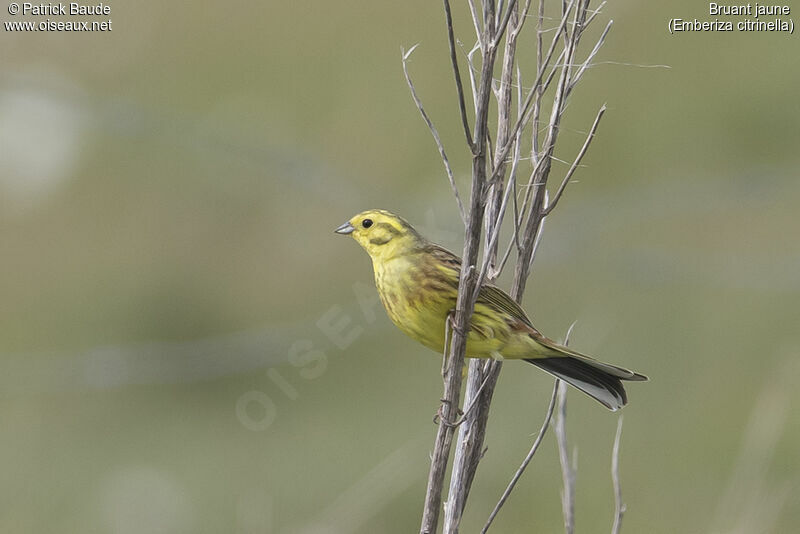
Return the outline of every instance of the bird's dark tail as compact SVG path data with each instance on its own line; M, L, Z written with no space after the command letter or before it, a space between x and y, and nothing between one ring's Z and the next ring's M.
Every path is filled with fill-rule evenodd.
M550 348L558 350L562 355L550 357L529 359L525 360L575 387L598 401L614 412L627 404L627 396L621 380L642 381L647 380L646 376L633 372L623 368L601 362L582 355L564 347L555 346Z

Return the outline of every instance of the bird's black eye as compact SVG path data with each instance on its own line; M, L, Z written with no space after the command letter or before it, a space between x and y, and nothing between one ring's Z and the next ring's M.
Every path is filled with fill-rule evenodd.
M370 219L365 219L362 221L362 225L364 228L368 228L372 226L373 225L373 221Z

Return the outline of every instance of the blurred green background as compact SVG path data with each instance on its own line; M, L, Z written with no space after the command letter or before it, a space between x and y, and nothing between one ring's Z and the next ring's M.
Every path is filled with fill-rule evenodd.
M0 358L0 532L327 533L414 532L418 525L435 426L430 422L441 394L440 359L395 330L374 298L369 260L356 244L330 231L362 208L383 207L402 214L434 240L460 251L460 222L434 145L408 94L401 70L400 49L421 42L409 65L418 89L449 150L465 197L469 168L455 105L441 5L435 2L112 2L111 33L0 33ZM798 37L782 33L668 34L670 17L707 19L705 3L610 1L599 21L615 20L605 47L572 98L557 157L571 161L599 105L609 104L597 138L558 209L549 219L525 304L541 331L558 339L576 319L573 346L651 375L651 383L630 386L620 456L626 532L788 533L800 531L799 294L800 47ZM461 531L478 531L528 448L544 414L552 381L533 367L509 363L500 379L483 460ZM614 515L609 461L617 417L583 396L570 394L568 434L578 453L577 532L608 532ZM498 532L561 532L560 477L554 439L550 435L492 529ZM461 40L472 42L463 4L456 5ZM8 16L4 5L1 20L43 20ZM554 164L554 182L567 168Z

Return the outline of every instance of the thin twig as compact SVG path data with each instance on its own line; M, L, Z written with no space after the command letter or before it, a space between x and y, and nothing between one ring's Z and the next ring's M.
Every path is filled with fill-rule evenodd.
M585 61L582 64L579 69L573 77L568 87L568 93L571 92L574 87L580 80L585 71L591 64L593 60L602 46L613 24L613 20L610 20L607 24L599 39Z
M571 68L580 35L574 28L571 37L566 42L564 52L564 62L561 68L561 73L558 84L555 91L549 124L544 149L547 157L546 165L549 172L549 157L552 153L557 138L564 105L566 97L566 91L570 78ZM580 9L574 9L573 26L576 25L580 17ZM570 11L566 10L564 16L566 18ZM567 30L564 31L566 36Z
M448 364L448 355L450 346L451 338L451 329L453 313L452 310L447 316L445 322L444 344L442 358L442 363L441 374L443 378L446 376L449 368L447 364Z
M567 386L566 382L560 382L558 390L557 415L554 427L554 432L557 442L562 478L562 511L566 534L574 534L574 528L575 468L570 463L566 430L567 402ZM564 345L568 347L571 334L577 322L573 322L566 333Z
M510 137L515 138L517 132L523 128L530 119L530 114L529 110L536 93L536 88L540 82L555 50L558 38L565 29L569 12L568 10L563 17L543 62L542 68L537 72L537 76L532 86L534 88L529 93L523 106L523 110L520 117L512 128ZM510 150L512 143L506 143L500 151L500 156L494 159L503 161ZM569 5L570 9L576 0L571 0ZM489 181L495 178L494 173Z
M403 50L402 55L402 63L404 75L412 97L424 121L428 127L434 139L443 162L450 185L458 206L462 222L466 225L466 215L464 206L460 197L451 167L442 142L438 132L425 110L423 105L416 92L415 87L409 74L407 66L408 59L418 44L410 48L407 52Z
M463 411L462 415L455 421L451 423L446 423L453 427L457 427L461 425L466 419L470 414L475 406L476 406L476 402L479 398L480 394L484 389L488 382L490 377L486 376L481 385L477 391L474 397L468 405Z
M497 26L496 37L492 44L495 47L499 46L500 41L504 34L507 27L512 14L516 8L517 0L511 0L503 18L502 22ZM524 18L520 20L524 20Z
M490 251L495 249L499 236L503 217L505 212L510 195L513 191L512 187L507 188L500 207L495 224L492 229L487 247L484 252L484 256L479 273L478 280L475 291L474 299L477 300L478 295L482 285L485 280L490 261L492 258Z
M568 12L567 7L567 2L566 0L562 0L561 4L562 10L562 16L563 16ZM570 38L569 32L570 31L566 30L563 35L564 39L564 43L565 47L568 45ZM582 2L582 0L577 0L579 1L578 10L580 9L580 2Z
M619 452L621 435L623 423L623 416L619 415L616 433L612 453L612 462L611 467L615 498L615 517L612 529L612 534L620 534L623 516L626 511L626 506L622 499L622 494L619 476Z
M531 158L533 162L538 162L538 152L539 142L538 138L541 104L541 100L544 90L542 87L536 87L536 97L534 103L532 119L533 123L531 139ZM542 37L543 33L544 5L544 1L540 0L538 8L537 27L537 34L536 38L537 44L537 73L543 69L543 59L542 55L543 49L543 41Z
M556 378L547 411L542 425L536 438L533 443L531 448L520 466L515 473L501 497L488 518L486 523L482 529L480 534L485 534L488 530L498 513L509 497L511 493L538 449L541 443L552 418L556 401L560 380Z
M557 441L562 477L562 509L565 531L566 534L574 534L574 517L575 473L570 464L566 427L567 384L563 382L559 386L557 408L557 416L554 425L554 432Z
M517 35L521 32L525 22L527 19L530 8L532 2L531 0L527 0L520 16L520 20L511 31L513 34Z
M595 18L601 13L607 2L603 1L593 10L588 11L592 13L587 19L584 25L584 29L588 27Z
M502 256L500 261L492 272L489 273L489 279L492 280L496 279L502 271L510 257L510 254L515 244L515 240L517 236L516 230L513 235ZM516 198L514 203L516 211ZM515 192L514 196L516 197L516 192ZM516 183L514 185L516 188Z
M565 176L551 202L547 204L543 211L544 216L549 215L556 206L572 176L580 164L594 137L600 121L606 110L606 106L604 104L599 110L585 141L582 147Z
M537 231L530 254L529 265L528 269L531 269L541 242L546 221L546 218L542 217L539 222ZM547 205L549 201L549 193L545 188L544 193L543 205Z
M483 45L482 36L483 30L478 16L477 11L474 0L469 0L468 2L473 22L474 28L476 32L478 43L479 48L483 51Z
M515 149L512 161L512 168L509 177L509 184L506 186L513 189L513 235L500 260L494 267L488 275L490 280L494 280L500 275L508 260L512 249L515 243L519 247L519 232L520 228L519 215L519 209L517 195L517 174L519 162L521 161L521 140L522 132L518 130L515 142ZM517 75L516 96L518 112L522 104L522 82L521 71L517 63ZM524 13L526 13L530 6L530 0L526 4Z
M473 63L472 57L476 52L481 50L480 46L480 42L476 42L472 49L467 53L468 69L469 74L471 91L473 96L473 103L474 111L477 116L477 86L475 78L475 74L476 70Z
M468 146L474 149L474 145L470 127L466 111L466 107L463 88L456 53L453 24L451 10L449 0L443 0L445 12L451 61L453 71L457 90L462 123Z
M512 113L512 91L514 87L514 75L517 64L516 53L518 32L525 20L519 18L519 3L515 0L511 0L499 29L497 37L494 42L494 46L498 46L502 35L508 29L502 56L502 69L500 79L495 94L497 102L497 146L503 146L508 142L510 118ZM486 242L484 250L484 266L481 270L479 278L480 286L486 273L491 271L496 277L500 271L494 269L498 253L497 239L503 222L509 192L511 188L507 188L504 195L506 161L496 160L497 154L495 153L491 162L495 170L493 179L488 183L490 189L486 207ZM517 162L513 162L512 175L516 172ZM515 141L515 147L518 147L519 132ZM509 180L514 180L514 175Z
M517 185L516 178L519 161L520 143L520 133L518 132L518 138L515 144L515 156L512 163L512 168L509 175L506 194L501 205L501 215L498 219L502 219L509 194L513 197L514 213L514 226L512 239L507 248L499 263L490 267L487 275L490 281L495 280L501 273L510 255L510 252L514 242L517 238L519 226L516 221L517 213ZM493 249L499 235L500 225L503 220L499 220L496 226L490 245ZM488 257L484 260L488 268Z
M527 182L521 186L525 191L525 195L523 199L522 206L519 212L517 223L520 227L521 226L528 211L528 204L536 189L542 186L542 184L535 184L534 181L536 179L543 164L543 159L539 159L535 161L533 169L530 174ZM519 244L517 248L521 248Z

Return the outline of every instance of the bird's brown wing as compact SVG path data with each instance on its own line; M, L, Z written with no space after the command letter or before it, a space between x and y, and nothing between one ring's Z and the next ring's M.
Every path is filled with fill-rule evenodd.
M484 284L479 292L478 301L487 305L496 310L500 313L524 324L526 330L530 329L532 333L538 333L533 326L530 320L525 312L518 303L513 300L510 296L501 289L491 284Z
M529 330L537 335L541 335L533 326L525 311L503 290L491 284L484 284L479 291L478 302L495 310L500 314L510 318L514 322L519 322L523 330ZM425 251L432 255L443 267L453 270L456 282L459 278L461 267L461 259L447 249L434 244L428 244Z

